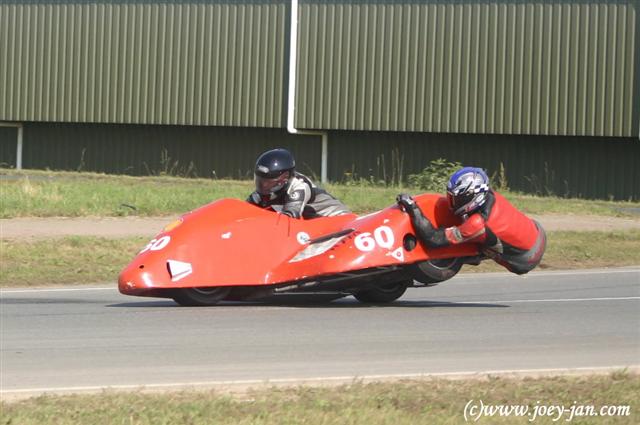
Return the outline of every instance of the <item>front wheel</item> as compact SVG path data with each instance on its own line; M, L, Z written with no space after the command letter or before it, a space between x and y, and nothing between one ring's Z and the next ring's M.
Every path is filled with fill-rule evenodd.
M396 300L402 296L411 282L407 281L403 281L376 287L353 294L357 300L364 303L390 303Z
M177 304L184 306L211 306L216 304L227 296L231 290L231 287L203 287L201 288L186 288L176 289L172 297Z

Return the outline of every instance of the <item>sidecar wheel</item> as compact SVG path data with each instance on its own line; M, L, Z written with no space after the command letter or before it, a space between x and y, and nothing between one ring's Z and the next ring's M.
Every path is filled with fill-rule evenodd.
M358 301L365 303L390 303L396 300L402 296L411 282L402 281L377 287L353 294Z
M459 272L464 262L462 258L446 258L448 259L427 260L411 265L409 269L415 280L424 284L432 284L442 282L452 278Z
M203 287L201 288L184 288L176 290L172 297L175 302L183 306L211 306L216 304L227 296L232 289L229 287L213 287L209 288Z

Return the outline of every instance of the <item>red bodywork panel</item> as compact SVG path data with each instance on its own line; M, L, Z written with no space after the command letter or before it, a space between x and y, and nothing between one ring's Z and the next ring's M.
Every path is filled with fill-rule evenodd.
M182 223L159 234L119 275L119 291L125 294L141 295L159 288L272 285L388 265L403 265L430 259L470 256L477 255L477 247L471 243L439 249L426 249L420 244L408 252L403 246L405 235L414 233L409 216L394 205L375 213L359 217L353 214L308 220L296 219L234 199L223 199L204 206L181 217ZM445 198L439 195L425 194L414 198L425 214L436 227L460 224L458 219L452 215ZM324 253L301 260L299 254L312 246L317 248L325 237L337 233L325 246L336 243Z

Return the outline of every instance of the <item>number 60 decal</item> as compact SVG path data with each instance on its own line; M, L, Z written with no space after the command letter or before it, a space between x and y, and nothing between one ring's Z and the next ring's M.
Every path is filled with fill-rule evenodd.
M362 251L367 252L374 250L377 245L383 248L390 249L393 247L394 241L394 235L391 229L387 226L380 226L374 230L372 237L370 232L362 233L355 237L354 241L356 248Z
M160 250L166 247L169 243L171 238L168 236L162 236L164 237L158 239L154 239L150 242L147 245L140 253L146 252L147 250L156 251Z

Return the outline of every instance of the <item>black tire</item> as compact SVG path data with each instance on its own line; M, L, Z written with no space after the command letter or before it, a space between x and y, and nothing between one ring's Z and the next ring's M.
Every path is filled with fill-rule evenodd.
M449 258L445 259L429 260L414 264L410 266L410 272L415 280L424 284L431 284L443 282L455 276L460 270L465 261L461 258Z
M354 296L358 301L365 303L390 303L396 300L402 296L411 282L405 281L398 282L384 285L363 291L355 293Z
M227 296L231 290L231 287L212 287L208 288L205 287L201 288L184 288L175 290L175 291L172 297L177 304L184 306L211 306L216 304Z

